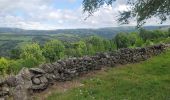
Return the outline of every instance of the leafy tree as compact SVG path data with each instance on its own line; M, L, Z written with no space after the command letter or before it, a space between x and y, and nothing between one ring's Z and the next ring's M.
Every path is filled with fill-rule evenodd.
M36 66L44 62L45 60L44 56L42 55L42 51L40 47L37 43L32 43L34 44L28 44L23 47L22 48L21 54L20 57L23 61L23 65L26 67L31 67Z
M87 48L87 54L90 55L94 55L96 53L92 44L86 44Z
M170 36L170 28L168 28L168 36Z
M133 32L129 34L128 35L129 42L131 46L134 46L138 38L140 38L138 34L139 33Z
M143 39L139 38L137 38L137 39L134 46L137 47L142 47L144 43Z
M119 21L120 22L124 24L128 24L130 19L133 18L137 18L138 27L144 24L146 20L154 16L158 16L160 18L161 22L166 21L170 15L170 0L127 0L127 5L131 6L130 7L128 11L124 11L120 13L120 18L118 19ZM117 0L83 0L83 11L89 13L89 16L93 14L98 9L105 4L110 5L112 6L113 2Z
M110 40L108 40L104 39L103 42L105 51L111 51L115 50L116 46L115 47L115 43Z
M97 36L93 36L89 38L86 40L87 45L88 44L91 44L93 48L94 51L97 52L103 52L105 49L103 41L103 39Z
M125 33L120 33L116 35L114 39L115 43L118 49L119 48L127 48L128 47L130 43L128 37L129 36Z
M154 37L152 35L154 34L150 31L148 31L144 29L140 29L139 31L139 35L144 41L149 40L150 40Z
M143 44L146 46L148 46L153 45L153 42L149 40L148 40Z
M19 59L20 58L21 48L15 48L17 49L12 49L11 52L10 58L13 59Z
M86 54L87 50L87 49L86 45L84 41L80 41L78 42L73 44L74 48L76 52L76 55L74 56L82 56Z
M4 75L7 74L7 73L9 69L9 64L8 60L4 58L0 58L0 75Z
M55 61L64 57L64 52L65 48L63 44L61 44L63 43L57 40L52 40L48 42L44 45L43 52L43 54L47 60L51 62Z
M155 40L159 38L163 38L168 37L168 33L167 32L158 30L148 31L144 29L140 29L139 34L139 35L144 41L149 40Z

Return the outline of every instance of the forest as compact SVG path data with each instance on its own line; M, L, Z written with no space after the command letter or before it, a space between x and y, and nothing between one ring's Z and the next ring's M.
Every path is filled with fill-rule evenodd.
M135 32L128 32L130 33L121 32L117 34L113 37L111 39L107 39L102 37L98 35L94 35L83 38L79 38L74 41L62 41L59 39L43 38L40 40L44 42L43 43L39 41L38 43L34 37L35 41L23 43L16 47L8 51L9 54L7 56L3 57L0 58L0 75L4 76L7 75L11 74L15 74L19 71L24 67L30 68L35 67L41 64L53 62L62 59L74 57L80 57L88 55L95 55L96 53L103 52L110 52L123 48L132 48L149 46L151 45L163 43L170 43L170 29L166 30L146 30L141 28L139 31ZM11 43L10 47L14 46L17 41L13 42L12 40ZM3 53L6 53L5 49Z

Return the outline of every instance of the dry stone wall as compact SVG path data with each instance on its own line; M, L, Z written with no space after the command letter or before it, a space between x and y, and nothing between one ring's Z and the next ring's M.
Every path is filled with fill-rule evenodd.
M10 95L14 100L27 100L29 99L29 95L34 92L40 92L46 89L50 84L51 86L54 82L61 81L67 81L71 80L76 77L94 70L99 70L104 67L114 67L115 65L122 64L134 63L146 60L151 57L157 55L161 53L166 49L166 45L162 44L161 44L159 45L158 45L142 48L128 49L130 48L121 49L117 51L113 52L105 53L99 53L94 56L86 56L78 58L69 58L64 60L60 60L56 62L52 63L44 64L36 68L29 68L31 69L24 68L20 71L18 75L14 76L11 76L5 79L0 79L0 97L3 98L9 98Z

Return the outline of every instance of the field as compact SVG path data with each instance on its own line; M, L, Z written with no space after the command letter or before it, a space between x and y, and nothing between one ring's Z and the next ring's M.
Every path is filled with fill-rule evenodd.
M78 87L70 89L64 92L60 90L56 90L49 96L48 96L47 100L170 100L170 65L170 51L167 51L167 52L159 56L153 58L147 61L135 64L132 64L110 68L103 72L92 77L88 77L87 79L81 80L81 84L83 84L83 86Z

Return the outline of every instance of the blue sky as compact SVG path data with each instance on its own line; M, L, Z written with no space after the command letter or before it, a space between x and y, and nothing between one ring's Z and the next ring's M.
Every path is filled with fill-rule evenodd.
M119 10L120 11L127 10L128 6L126 4L125 0L117 0L113 5L113 7L109 6L104 6L94 13L94 15L90 17L86 20L83 20L87 17L87 13L82 13L82 6L81 4L83 0L0 0L0 27L13 27L27 29L35 29L39 30L40 28L42 30L59 29L82 28L91 28L110 27L114 27L121 26L116 22ZM159 22L157 18L151 18L146 25L155 25ZM132 25L136 25L136 21L134 20L133 19L129 25L132 26ZM169 21L166 23L165 24L169 24Z
M57 9L75 9L79 8L82 2L82 0L53 0L52 6Z

